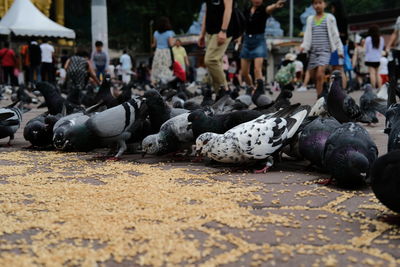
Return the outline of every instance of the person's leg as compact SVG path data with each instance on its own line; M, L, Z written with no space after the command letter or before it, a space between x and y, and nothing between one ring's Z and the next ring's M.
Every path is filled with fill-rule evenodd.
M311 77L311 73L310 75L311 71L310 70L306 70L304 80L304 81L303 85L306 89L308 85Z
M207 67L209 75L212 80L212 82L215 93L218 93L220 87L225 87L226 90L228 90L228 86L223 69L222 63L222 59L230 42L232 38L228 38L223 45L218 45L217 38L217 34L215 34L207 37L207 47L205 57L205 64Z
M241 59L241 75L244 79L244 82L245 80L247 86L253 86L253 82L251 77L250 74L250 67L251 63L250 60L245 59Z
M254 61L254 70L255 80L258 80L263 79L262 69L263 69L264 58L256 58Z
M373 88L375 88L375 84L376 82L374 68L369 66L368 68L370 79L370 83Z
M325 74L326 66L318 66L316 72L316 85L317 95L318 97L322 95L323 91L323 86L325 78Z

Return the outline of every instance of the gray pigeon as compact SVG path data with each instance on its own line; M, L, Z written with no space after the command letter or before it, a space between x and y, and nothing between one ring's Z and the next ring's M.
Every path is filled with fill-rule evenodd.
M118 144L119 148L118 152L115 156L115 159L119 159L126 150L127 148L126 141L131 137L131 133L129 130L134 123L140 107L141 105L141 100L137 98L124 103L120 105L96 114L89 118L85 124L88 129L94 134L103 146Z
M159 155L164 155L170 153L177 152L183 149L190 148L194 140L193 131L189 129L189 124L188 119L189 113L185 113L175 117L169 120L162 125L159 133L152 135L147 136L142 142L142 146L144 154Z
M309 113L310 107L298 107L298 108L285 118L280 118L277 114L269 115L263 115L254 120L241 124L228 131L224 134L206 133L199 136L196 141L196 150L198 154L205 156L218 162L227 163L244 163L262 161L267 161L266 167L259 172L266 172L273 164L273 160L272 156L280 150L290 138L294 136L302 123Z
M324 154L324 164L332 176L332 178L336 180L339 186L350 187L359 186L365 183L369 176L370 168L378 156L378 151L377 147L366 130L361 126L355 123L346 123L336 129L330 136L326 142Z
M366 84L363 89L364 89L364 93L360 98L360 108L363 114L366 114L372 121L372 123L378 123L379 121L376 115L376 111L382 114L384 116L387 110L386 100L382 99L379 99L375 93L374 94L373 89L370 84Z
M389 135L388 144L388 152L389 152L400 149L400 104L394 104L390 106L385 115L386 117L386 124L385 133Z
M9 106L11 107L1 108L0 109L0 139L6 138L9 137L9 140L7 144L9 146L11 146L11 141L14 140L14 136L16 132L20 127L22 120L22 114L19 108Z

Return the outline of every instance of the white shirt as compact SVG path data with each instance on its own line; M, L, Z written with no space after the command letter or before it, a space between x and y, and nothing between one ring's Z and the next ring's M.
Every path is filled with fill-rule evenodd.
M40 45L41 50L42 62L43 63L53 63L53 54L55 51L53 46L47 43L44 43Z
M302 62L297 60L295 61L294 61L296 68L296 72L302 72L304 70L304 66Z
M385 42L384 41L383 37L380 37L380 41L379 48L374 48L372 43L372 39L369 35L366 39L365 45L366 49L365 61L368 62L380 62L381 57Z
M385 57L381 57L380 61L379 74L384 75L388 75L388 59Z
M120 58L120 60L121 66L123 70L131 70L132 68L132 62L130 56L127 54L123 54Z

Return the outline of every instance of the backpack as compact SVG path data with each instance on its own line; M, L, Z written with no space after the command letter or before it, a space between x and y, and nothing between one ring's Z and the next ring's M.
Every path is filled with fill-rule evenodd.
M295 77L296 73L296 69L295 64L294 62L281 67L275 77L275 81L279 83L281 85L286 85L292 82L292 81Z

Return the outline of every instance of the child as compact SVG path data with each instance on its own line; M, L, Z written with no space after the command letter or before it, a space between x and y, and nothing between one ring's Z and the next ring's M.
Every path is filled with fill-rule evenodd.
M324 12L326 5L325 0L312 0L312 4L317 14L309 17L308 18L303 42L301 46L300 52L306 51L310 51L310 58L308 67L311 77L313 77L316 82L316 86L318 98L323 96L323 87L325 71L326 67L330 64L331 53L337 51L340 57L343 58L343 47L338 30L335 17L332 15Z
M387 55L385 51L382 52L382 58L381 56L380 63L379 72L380 78L381 80L379 84L379 88L381 87L388 82L389 82L388 67L388 62Z

